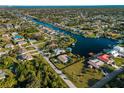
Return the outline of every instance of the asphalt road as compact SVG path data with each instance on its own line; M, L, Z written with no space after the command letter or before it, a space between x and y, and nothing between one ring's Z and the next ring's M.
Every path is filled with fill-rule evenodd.
M122 72L124 72L124 68L122 67L123 68L118 68L114 71L103 78L95 84L91 87L93 88L101 88L102 87L116 76Z

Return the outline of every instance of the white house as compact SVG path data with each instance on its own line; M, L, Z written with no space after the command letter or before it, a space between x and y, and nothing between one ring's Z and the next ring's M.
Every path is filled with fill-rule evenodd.
M0 71L0 80L5 79L5 71L4 73L1 69Z
M118 57L120 55L118 51L115 50L111 50L110 53L113 57Z
M119 52L124 53L124 48L119 46L115 46L113 49Z
M58 56L58 59L63 63L67 63L68 61L68 56L65 54L63 55Z
M12 44L8 44L4 47L7 48L9 48L14 49L14 45Z
M100 66L104 65L104 62L103 62L98 59L91 59L93 60L89 60L88 63L92 66L96 68L100 68Z
M57 54L56 55L62 54L60 53L65 53L65 50L57 48L58 49L56 49L53 51Z

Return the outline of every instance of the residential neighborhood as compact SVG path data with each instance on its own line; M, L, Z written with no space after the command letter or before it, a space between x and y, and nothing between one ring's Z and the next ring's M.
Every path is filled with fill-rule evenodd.
M124 44L123 39L124 41L123 15L124 9L115 9L115 12L111 9L103 9L97 8L99 9L71 8L68 9L64 8L59 8L61 9L53 8L48 9L42 8L1 8L0 13L0 87L3 88L13 88L11 87L18 88L86 88L101 87L105 88L112 87L119 87L119 88L123 87L124 76L123 71L124 73ZM121 83L119 86L117 82ZM118 13L118 15L115 14Z

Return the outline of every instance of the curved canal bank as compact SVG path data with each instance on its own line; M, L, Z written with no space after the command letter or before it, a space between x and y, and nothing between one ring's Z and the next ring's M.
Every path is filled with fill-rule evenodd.
M37 20L39 19L32 18L32 21L36 23L37 24L45 26L59 32L61 32L67 35L69 35L75 39L76 39L76 41L75 46L71 46L72 48L72 53L78 55L88 57L90 52L97 53L101 52L102 51L104 50L102 49L106 49L113 48L111 47L117 44L117 41L112 39L104 38L87 38L80 35L75 34L65 30L63 30L59 28L54 26L54 25Z

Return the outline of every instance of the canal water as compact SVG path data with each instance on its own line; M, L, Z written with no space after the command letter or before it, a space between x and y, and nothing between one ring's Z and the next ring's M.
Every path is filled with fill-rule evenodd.
M54 25L40 21L36 19L33 19L31 20L37 24L45 26L52 29L56 31L58 31L71 36L71 37L75 38L77 42L76 41L75 46L72 46L72 53L75 54L82 56L88 57L90 52L97 53L101 52L102 51L104 50L102 49L108 49L112 47L112 46L117 44L117 41L112 39L104 38L87 38L80 35L74 34L68 31L60 29L60 28L54 26Z

